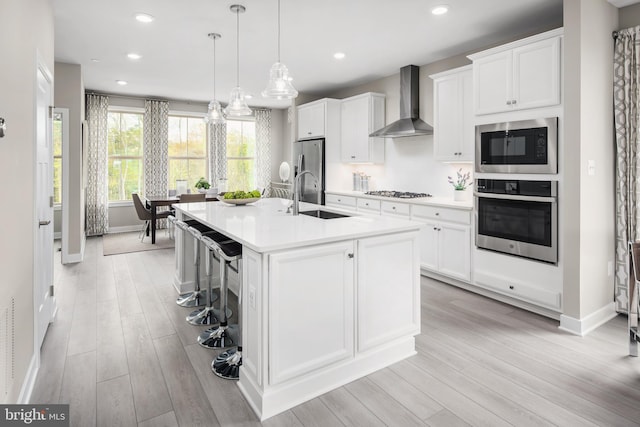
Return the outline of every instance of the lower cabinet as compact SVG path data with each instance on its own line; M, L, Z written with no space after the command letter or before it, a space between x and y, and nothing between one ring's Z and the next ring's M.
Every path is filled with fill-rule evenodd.
M470 263L471 253L471 242L470 211L447 208L441 208L430 206L417 206L413 205L411 219L425 223L419 234L420 254L420 261L421 267L441 274L467 282L471 281L471 267Z
M353 356L354 288L354 241L346 242L287 251L271 255L269 263L269 281L270 285L269 300L269 317L270 355L269 384L274 385L308 372ZM322 307L322 310L310 310L309 307Z

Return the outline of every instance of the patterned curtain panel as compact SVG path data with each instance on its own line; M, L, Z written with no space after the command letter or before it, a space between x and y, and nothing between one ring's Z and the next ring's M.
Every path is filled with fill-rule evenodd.
M143 127L143 146L145 185L145 195L150 196L166 196L168 189L168 118L169 106L167 101L146 100Z
M209 181L213 187L218 187L219 183L219 179L226 179L226 124L214 124L208 123L208 139L207 143L208 147L209 175Z
M108 173L107 168L108 146L107 132L108 126L108 96L89 94L86 98L86 117L88 129L87 136L87 172L86 209L86 235L91 236L106 234L108 228Z
M628 242L638 240L639 208L640 174L638 158L640 143L638 138L639 114L640 109L638 91L640 83L640 26L619 31L614 44L614 121L616 137L616 272L615 294L617 310L623 312L627 311L628 289L628 264L629 266Z
M271 180L271 118L272 114L270 109L259 109L254 109L256 128L256 147L257 177L257 186L261 188L268 188Z

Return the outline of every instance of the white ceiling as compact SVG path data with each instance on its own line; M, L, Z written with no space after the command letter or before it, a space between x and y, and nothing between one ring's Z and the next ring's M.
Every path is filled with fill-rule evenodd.
M281 61L288 66L297 90L304 93L322 93L367 82L397 73L400 67L410 64L420 65L562 25L562 0L281 0L282 20ZM213 95L213 42L206 36L210 32L222 33L222 38L217 41L217 99L225 103L236 79L236 17L228 10L233 1L207 0L176 1L172 0L54 0L56 61L81 65L86 89L103 92L207 102ZM242 0L247 12L240 15L240 85L255 97L248 102L256 106L286 107L289 102L265 100L260 95L267 82L269 69L277 56L277 0ZM443 2L449 5L449 13L440 17L430 14L431 8ZM133 19L136 12L145 12L155 16L155 22L142 24ZM142 55L142 59L132 62L126 56L130 51ZM347 54L345 59L337 62L332 55L339 50ZM128 86L117 86L117 79L129 81Z

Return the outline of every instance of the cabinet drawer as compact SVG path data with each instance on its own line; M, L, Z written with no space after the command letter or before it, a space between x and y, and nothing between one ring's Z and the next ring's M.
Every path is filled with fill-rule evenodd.
M486 273L476 271L474 274L475 284L490 290L537 305L557 310L561 309L561 292L543 288L535 285L522 282L508 278Z
M369 211L378 213L380 212L380 208L381 202L378 200L363 198L358 198L357 201L357 207L359 211Z
M328 205L337 205L341 207L353 209L357 208L356 207L356 198L351 196L338 195L334 194L330 194L326 193L325 196L325 203Z
M428 219L454 222L464 224L471 224L471 212L467 210L462 210L450 208L431 206L414 205L412 209L412 217L419 219Z
M381 208L382 214L388 214L395 215L404 216L408 218L410 214L410 205L405 203L398 203L382 201Z

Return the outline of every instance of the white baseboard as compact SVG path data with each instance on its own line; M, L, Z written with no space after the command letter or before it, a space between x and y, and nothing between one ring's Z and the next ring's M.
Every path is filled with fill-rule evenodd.
M34 388L39 368L39 355L34 353L32 357L24 380L18 398L17 404L28 404L31 398L32 393Z
M54 240L58 240L62 238L62 233L60 232L54 232Z
M581 319L573 318L569 316L563 315L560 316L560 324L559 329L571 333L575 335L584 336L618 315L615 308L615 302L612 302Z

